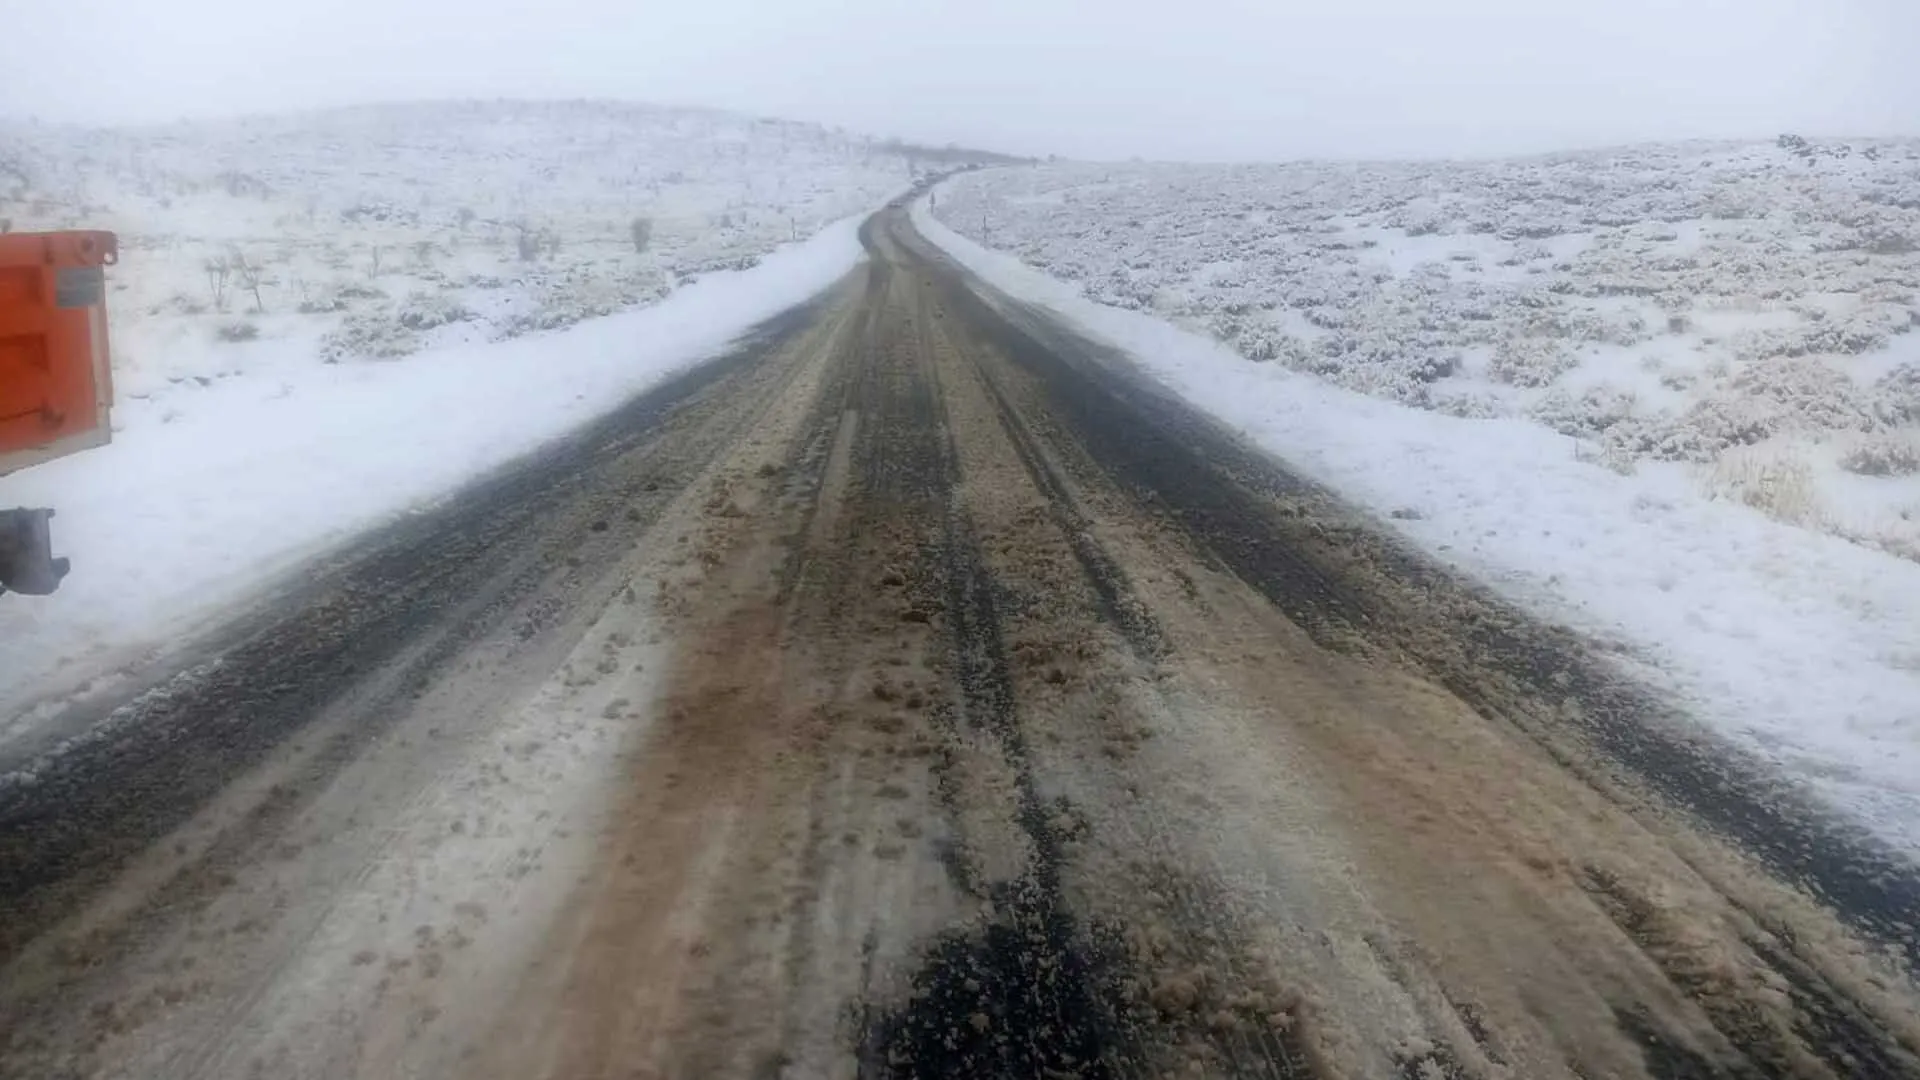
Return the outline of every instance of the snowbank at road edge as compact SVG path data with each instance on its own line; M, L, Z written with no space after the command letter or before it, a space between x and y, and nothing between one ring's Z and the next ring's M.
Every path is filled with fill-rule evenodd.
M116 407L113 444L0 479L4 505L54 506L56 552L72 558L74 570L55 597L0 599L0 716L48 693L65 692L105 669L130 662L208 613L241 599L281 572L358 533L423 504L605 412L668 375L717 354L751 326L812 297L852 269L864 256L857 234L863 213L771 254L750 271L712 273L650 307L504 343L455 346L419 353L399 363L276 365L271 374L238 376L211 384L186 403L123 402ZM0 740L33 723L29 715L0 721Z
M1128 352L1147 373L1300 470L1391 521L1391 526L1448 566L1488 582L1538 615L1624 646L1634 673L1674 693L1694 716L1753 750L1895 845L1920 853L1920 565L1768 519L1755 509L1706 499L1681 465L1644 465L1631 477L1576 459L1576 442L1523 419L1464 420L1362 396L1271 364L1252 363L1221 344L1149 316L1093 303L1079 289L958 235L933 218L923 197L912 210L921 233L994 286L1056 312L1089 333Z

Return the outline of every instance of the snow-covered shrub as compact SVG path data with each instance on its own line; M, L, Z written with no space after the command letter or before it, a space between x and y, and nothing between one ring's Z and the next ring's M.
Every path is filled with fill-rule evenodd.
M1732 448L1760 443L1782 429L1782 412L1775 404L1744 397L1722 395L1698 401L1677 417L1664 417L1650 422L1634 434L1636 451L1648 456L1667 461L1712 462Z
M1489 376L1500 382L1522 387L1544 387L1577 365L1577 359L1559 341L1537 337L1510 337L1499 342L1486 368Z
M535 309L514 314L495 330L497 337L510 338L534 332L557 329L659 300L672 292L667 278L656 270L642 269L619 274L571 274L545 280L539 287Z
M1816 318L1802 329L1798 339L1783 355L1795 356L1810 354L1860 355L1884 347L1892 336L1910 329L1910 321L1905 311L1895 311L1884 305L1861 308L1840 319Z
M446 294L416 291L408 295L395 311L394 318L402 327L417 332L470 319L473 315L455 297Z
M729 255L714 256L688 262L676 269L676 274L684 280L689 280L708 274L719 272L740 272L752 269L759 264L759 256L752 254L733 254Z
M1277 358L1291 367L1359 392L1425 408L1432 392L1430 385L1458 370L1459 355L1422 354L1402 347L1385 336L1357 336L1343 333L1326 336L1309 346L1283 349Z
M1516 266L1546 260L1552 258L1552 250L1534 239L1521 238L1519 243L1515 243L1508 257L1501 262L1502 265ZM1543 236L1552 236L1559 230L1555 229L1551 232L1547 232Z
M1905 255L1920 250L1920 245L1907 233L1890 228L1881 227L1862 230L1862 248L1876 255Z
M1415 238L1437 234L1442 231L1444 223L1436 214L1426 211L1412 211L1404 217L1404 230L1407 236Z
M1876 418L1888 425L1920 423L1920 364L1906 363L1895 367L1875 383L1873 389L1873 407Z
M1505 409L1498 400L1486 394L1464 392L1453 394L1432 394L1429 398L1429 407L1437 412L1463 419L1492 419L1505 415Z
M1782 359L1747 366L1726 385L1698 400L1678 416L1651 423L1635 435L1637 452L1662 460L1713 462L1733 449L1757 445L1784 433L1820 434L1868 430L1876 425L1855 385L1838 370L1810 358Z
M247 320L235 320L223 323L216 328L215 337L221 342L234 343L256 340L260 333L258 326Z
M1775 430L1792 429L1838 431L1865 431L1875 424L1857 384L1841 370L1811 357L1790 357L1752 364L1737 373L1731 381L1731 391L1742 397L1770 405L1777 415Z
M1576 395L1563 390L1551 391L1532 407L1528 415L1534 420L1559 433L1577 438L1598 438L1623 427L1637 426L1638 401L1635 395L1605 387L1591 387Z
M415 332L402 324L389 312L356 312L348 316L338 329L323 336L320 345L321 356L326 363L337 363L347 359L393 359L409 355L419 350L419 339Z
M371 201L345 207L340 212L341 219L350 224L356 224L370 222L408 224L418 223L418 213L412 209L381 201Z
M348 301L335 291L327 290L301 300L296 306L296 311L301 314L326 314L346 310Z
M1564 305L1542 308L1530 308L1529 314L1519 321L1525 333L1577 342L1631 346L1645 342L1650 337L1645 319L1634 313L1615 313Z
M1910 476L1920 472L1920 437L1911 431L1902 433L1881 432L1865 436L1843 453L1839 460L1840 467L1855 474L1879 477Z
M387 298L387 293L375 285L356 282L344 282L334 285L331 294L343 301L372 300L382 300Z

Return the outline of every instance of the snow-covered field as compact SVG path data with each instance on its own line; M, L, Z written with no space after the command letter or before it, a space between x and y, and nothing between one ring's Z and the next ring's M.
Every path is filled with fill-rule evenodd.
M109 279L116 375L121 401L166 401L184 417L208 382L316 363L396 359L433 346L502 340L648 304L715 270L747 268L771 250L876 204L912 181L910 159L884 144L810 125L710 112L595 102L477 102L396 105L129 129L89 129L0 121L0 217L15 229L96 228L119 232L122 260Z
M1058 165L975 173L944 187L935 214L954 229L1081 287L1095 302L1158 315L1221 340L1249 359L1283 366L1374 397L1462 418L1523 418L1566 436L1584 455L1626 473L1650 461L1693 464L1702 492L1920 561L1920 333L1920 141L1807 142L1786 137L1779 143L1661 145L1498 161L1254 166Z
M907 157L811 126L631 106L507 103L369 108L300 116L114 132L0 124L0 216L17 228L88 227L118 230L124 257L108 274L117 395L113 445L0 478L0 505L53 505L56 547L76 568L56 597L0 600L0 738L34 719L7 713L145 655L210 611L385 518L427 501L600 413L667 374L724 348L739 332L826 287L860 259L856 221L910 183ZM631 222L643 216L652 226L645 252L636 250Z
M915 212L928 236L1011 295L1047 306L1132 355L1145 371L1379 517L1446 563L1488 582L1541 615L1589 631L1634 671L1668 688L1702 721L1730 734L1893 843L1920 854L1920 575L1906 513L1920 518L1919 465L1862 466L1864 447L1912 447L1920 414L1920 334L1911 334L1920 260L1896 236L1920 239L1920 144L1879 145L1875 156L1801 158L1771 146L1659 148L1481 164L1236 167L1055 165L967 174L941 185Z

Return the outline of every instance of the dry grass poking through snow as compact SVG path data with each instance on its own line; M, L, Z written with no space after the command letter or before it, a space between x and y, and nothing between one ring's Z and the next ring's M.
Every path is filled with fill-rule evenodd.
M1705 482L1708 492L1716 498L1729 498L1761 511L1777 521L1820 528L1829 521L1828 514L1822 505L1813 470L1804 456L1789 450L1767 447L1739 447L1727 451L1710 467Z

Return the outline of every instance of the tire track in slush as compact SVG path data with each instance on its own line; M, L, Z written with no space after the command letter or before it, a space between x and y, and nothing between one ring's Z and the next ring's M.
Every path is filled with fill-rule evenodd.
M925 472L917 489L939 495L936 561L956 703L942 722L989 733L1012 769L1017 790L1016 820L1032 851L1026 871L1011 880L987 882L962 860L956 868L956 886L985 895L989 917L945 932L924 949L903 1007L870 1010L865 1018L862 1075L889 1080L975 1077L1008 1078L1075 1076L1089 1080L1150 1075L1167 1041L1139 999L1136 966L1126 926L1076 914L1063 893L1063 871L1070 857L1060 830L1061 805L1039 791L1009 658L993 573L983 556L978 529L964 500L958 430L937 363L958 364L986 384L1004 435L1012 440L1029 482L1041 493L1096 599L1101 614L1142 658L1160 657L1166 650L1150 614L1133 596L1117 563L1096 543L1064 484L978 361L934 330L938 315L929 290L912 285L917 268L889 258L896 248L871 236L868 243L888 264L887 272L914 295L913 325L899 329L914 345L895 379L889 409L918 443L908 456ZM1266 1028L1251 1045L1227 1046L1229 1076L1307 1077L1306 1054L1279 1028ZM1189 899L1183 912L1193 920L1199 904Z
M1011 881L989 882L962 861L955 885L984 893L991 914L982 924L949 930L925 949L904 1006L892 1011L874 1009L866 1018L861 1076L892 1079L1079 1075L1095 1080L1128 1074L1135 1050L1122 1019L1121 947L1118 936L1081 926L1061 897L1062 844L1033 780L990 577L983 564L969 515L958 498L958 451L927 355L895 343L890 371L870 371L872 412L902 445L884 464L910 463L910 474L883 477L922 497L920 511L936 522L935 578L947 626L946 645L957 702L942 716L943 723L989 734L1015 774L1018 825L1032 847L1027 871ZM893 278L911 273L883 259L877 272ZM883 465L882 457L870 456L869 467Z

